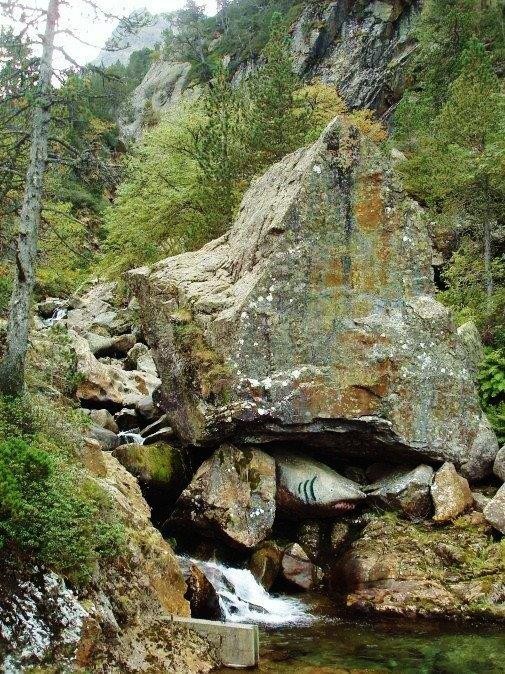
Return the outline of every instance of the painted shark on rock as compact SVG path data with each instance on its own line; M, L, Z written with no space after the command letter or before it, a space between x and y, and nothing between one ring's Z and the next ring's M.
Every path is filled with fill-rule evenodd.
M329 517L344 513L354 508L356 503L367 498L356 483L349 479L342 476L327 466L315 460L297 455L284 453L275 454L277 474L277 493L276 497L278 510L287 515L302 515L324 517Z

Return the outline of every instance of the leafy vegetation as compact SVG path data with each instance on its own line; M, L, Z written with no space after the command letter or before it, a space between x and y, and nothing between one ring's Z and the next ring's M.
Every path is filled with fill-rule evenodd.
M486 344L498 351L492 351L495 366L503 367L500 354L504 345L505 275L504 239L501 233L505 216L505 100L499 75L505 59L505 43L500 3L492 0L483 4L477 0L429 0L424 7L416 28L416 36L419 43L410 74L412 85L404 95L395 115L395 137L408 157L401 167L407 189L431 211L435 241L448 257L442 276L445 286L438 297L454 309L459 322L475 320ZM494 396L489 396L488 385L493 387L489 360L485 360L480 377L482 397L497 432L503 434L503 404Z
M95 482L77 464L75 451L81 441L75 414L67 414L63 408L50 406L41 398L33 400L24 397L16 400L0 398L0 547L13 547L21 551L35 555L38 560L78 584L88 582L98 561L115 555L121 550L123 530L112 511L108 498Z

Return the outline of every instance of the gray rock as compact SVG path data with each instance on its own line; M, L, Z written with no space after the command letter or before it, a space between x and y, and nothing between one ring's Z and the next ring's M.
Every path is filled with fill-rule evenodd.
M448 522L455 519L471 506L473 502L473 497L467 480L458 474L453 464L447 462L436 472L431 489L431 493L435 509L434 521L442 523Z
M147 445L153 444L159 442L169 442L175 438L175 434L173 430L170 426L166 426L159 429L145 437L144 444Z
M140 302L143 327L147 341L154 350L162 382L160 398L171 425L185 444L210 447L231 436L243 444L285 441L302 449L315 446L333 452L335 458L430 462L451 461L474 480L491 473L494 436L484 420L463 343L458 339L449 311L435 300L432 279L432 248L424 212L401 189L387 157L356 130L335 119L315 144L289 155L253 183L243 199L236 222L226 235L200 249L128 273L129 282Z
M497 454L494 462L493 469L494 474L501 480L505 483L505 445L500 448Z
M93 409L88 412L93 422L97 425L116 434L119 432L119 428L112 414L108 410L104 409Z
M161 412L157 406L154 402L152 396L144 396L136 402L135 407L138 415L147 421L153 421L160 416Z
M323 523L319 521L305 521L307 522L302 522L298 528L297 537L297 541L313 562L316 564L320 556L323 543L323 533L324 535Z
M199 529L205 534L217 537L235 547L249 549L253 548L269 536L275 516L275 464L272 458L263 452L255 449L239 449L231 445L222 445L212 456L201 465L190 484L181 494L170 521L173 525L185 528Z
M111 356L126 356L135 343L136 339L134 335L130 333L109 337L93 333L87 333L86 337L90 346L90 350L96 357Z
M505 534L505 485L502 485L494 497L485 507L483 511L484 516L489 523L497 530L503 534Z
M137 343L128 351L126 364L133 369L135 369L150 373L157 376L157 369L155 363L148 347L142 343Z
M277 504L279 511L288 516L296 518L301 516L312 517L334 517L353 509L356 503L364 499L365 495L356 483L340 475L327 466L313 459L286 453L276 453L275 458L277 469Z
M115 433L100 426L92 426L87 432L89 437L98 441L102 450L107 451L112 451L118 447L120 443L120 439L118 437Z
M312 563L307 554L299 544L295 543L286 548L283 555L281 565L281 572L284 579L290 584L295 586L299 589L306 590L310 590L317 586L322 579L322 575L321 571L316 565Z
M142 437L146 438L150 435L168 426L168 418L166 414L164 414L147 426L145 426L141 431Z
M484 350L478 329L473 321L468 321L458 327L457 332L458 336L464 344L468 357L468 361L472 366L475 373L477 373L478 368L484 356Z
M365 488L368 495L388 508L401 511L411 519L416 520L425 519L431 516L433 507L430 491L434 474L433 468L426 465L421 465L412 470L392 470L373 484Z
M484 512L484 510L491 500L490 498L479 492L473 491L472 493L473 499L473 503L474 509L480 512Z

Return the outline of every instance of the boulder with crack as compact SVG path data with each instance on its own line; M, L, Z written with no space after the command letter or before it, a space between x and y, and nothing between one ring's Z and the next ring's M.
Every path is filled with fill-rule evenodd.
M497 450L497 441L480 407L471 369L466 362L466 349L453 324L449 311L435 300L432 278L432 250L424 211L401 190L389 157L356 130L336 118L315 143L284 158L253 183L243 199L236 222L227 234L201 248L131 272L128 279L139 300L144 333L153 349L162 382L160 400L175 431L186 444L213 446L229 437L250 444L284 441L323 449L336 455L356 456L373 460L452 462L468 477L478 479L490 473Z
M274 521L275 513L275 494L276 488L274 460L262 451L254 449L240 449L231 445L222 445L212 456L201 465L190 484L183 492L178 500L170 521L172 525L179 529L193 532L195 528L200 529L204 534L217 536L234 547L245 549L251 549L269 536Z

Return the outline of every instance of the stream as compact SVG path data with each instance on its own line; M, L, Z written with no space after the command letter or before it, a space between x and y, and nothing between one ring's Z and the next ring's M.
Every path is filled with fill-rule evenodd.
M468 625L418 621L403 622L399 620L369 621L340 616L330 599L322 594L313 593L291 596L267 593L248 570L229 567L217 562L205 562L181 556L180 561L183 568L188 569L190 564L197 564L205 573L217 591L224 620L232 622L255 623L260 626L260 661L259 674L364 674L370 672L395 672L403 674L501 674L505 671L505 634L500 627L473 623ZM237 670L222 668L216 674L231 674Z

